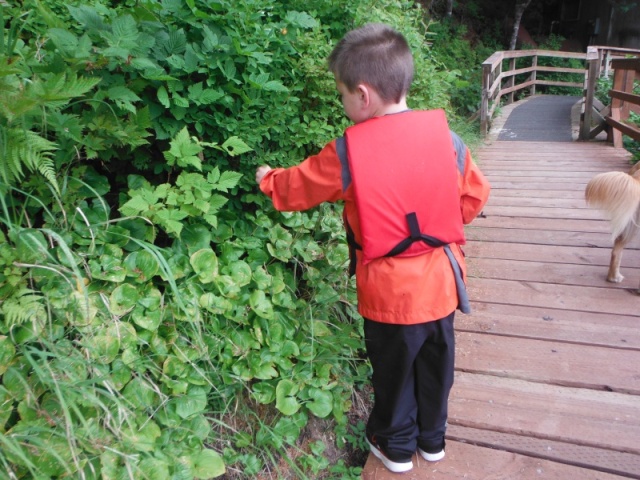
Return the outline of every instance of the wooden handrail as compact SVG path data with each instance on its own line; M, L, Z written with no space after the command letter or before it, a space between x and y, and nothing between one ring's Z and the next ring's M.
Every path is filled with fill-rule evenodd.
M614 71L614 77L613 88L608 92L611 99L610 115L603 118L610 127L608 134L608 140L612 141L614 147L623 147L623 141L622 136L627 135L636 141L640 141L640 128L636 126L624 123L629 117L631 112L640 113L640 95L633 93L635 80L640 80L640 58L633 59L620 59L611 61L611 66Z
M594 137L608 126L619 134L608 132L614 144L621 143L620 132L634 137L627 132L634 128L622 122L628 118L629 111L640 112L633 90L633 79L638 78L636 63L640 57L640 50L603 46L590 46L585 54L581 53L544 50L497 51L482 63L482 93L480 113L481 133L486 136L489 130L494 111L501 105L502 98L506 96L506 105L513 102L515 92L528 89L530 95L535 95L537 85L583 88L583 99L580 121L579 140L587 140ZM594 109L594 100L598 77L609 75L611 70L636 71L632 78L628 72L625 81L620 80L623 89L615 87L612 91L612 108L605 114ZM585 62L584 68L538 66L539 57L581 60ZM564 73L577 74L583 77L582 83L565 81L553 81L540 78L539 73ZM531 66L516 68L516 59L530 59ZM598 118L601 124L591 130L592 118ZM527 79L516 85L516 76L528 75ZM614 100L621 103L614 112ZM630 55L638 58L623 58ZM504 68L505 60L508 60L508 65Z
M506 103L513 103L514 93L520 90L529 89L529 95L535 95L537 85L574 87L581 88L585 84L574 82L545 80L538 75L542 73L572 73L585 77L585 68L538 66L539 57L586 60L588 56L583 53L542 50L497 51L482 63L483 72L482 76L483 82L480 115L481 131L484 136L488 133L491 120L496 109L500 105L501 97L508 95ZM530 59L532 65L522 68L516 68L516 59ZM527 79L523 83L516 84L516 76L529 74ZM507 69L503 71L503 64L505 60L509 60Z

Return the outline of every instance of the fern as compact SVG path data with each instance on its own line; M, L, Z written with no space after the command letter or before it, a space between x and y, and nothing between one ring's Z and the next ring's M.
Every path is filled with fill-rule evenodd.
M12 184L24 178L24 167L31 171L36 171L43 175L58 192L59 188L56 180L55 167L51 155L57 149L55 144L32 131L19 128L7 128L0 126L0 173L4 182L8 184Z
M47 315L43 297L30 289L23 288L10 298L4 301L0 310L4 317L5 326L8 328L30 322L41 324L46 320Z

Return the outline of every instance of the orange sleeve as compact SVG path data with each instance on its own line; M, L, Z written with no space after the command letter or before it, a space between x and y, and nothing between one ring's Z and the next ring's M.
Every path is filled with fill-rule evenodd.
M464 176L460 177L461 210L462 212L463 224L470 224L482 210L488 199L490 191L490 185L488 181L474 162L468 149L467 148Z
M327 144L318 154L308 158L298 165L288 168L276 168L269 171L263 178L259 186L262 192L272 199L274 207L280 211L297 211L306 210L325 202L334 202L343 198L341 165L336 151L335 140Z

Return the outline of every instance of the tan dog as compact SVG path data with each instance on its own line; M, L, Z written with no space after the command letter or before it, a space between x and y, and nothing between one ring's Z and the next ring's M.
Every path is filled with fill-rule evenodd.
M587 185L585 192L586 203L605 212L610 218L612 235L614 240L607 280L616 283L621 282L624 278L620 273L620 266L623 248L633 239L638 230L640 222L640 161L630 169L629 173L621 172L608 172L599 174L592 178Z

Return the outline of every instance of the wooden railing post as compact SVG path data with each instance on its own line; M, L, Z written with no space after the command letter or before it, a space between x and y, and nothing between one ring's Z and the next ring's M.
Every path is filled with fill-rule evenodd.
M536 92L536 87L537 71L538 59L538 55L534 55L532 59L532 69L533 69L531 73L530 80L532 84L530 88L530 96L534 96Z
M585 71L584 94L580 123L579 139L584 141L589 140L593 114L593 103L598 76L598 64L599 60L597 48L592 47L588 47L587 52L586 67Z
M511 58L509 61L509 72L513 72L515 70L517 58ZM515 75L510 75L508 80L507 83L507 88L513 87L515 84ZM513 103L514 99L514 93L513 91L508 94L508 97L507 104L509 104Z
M492 82L492 64L485 62L482 67L482 81L481 104L480 113L481 129L481 133L484 137L488 134L489 128L489 101L490 89Z

